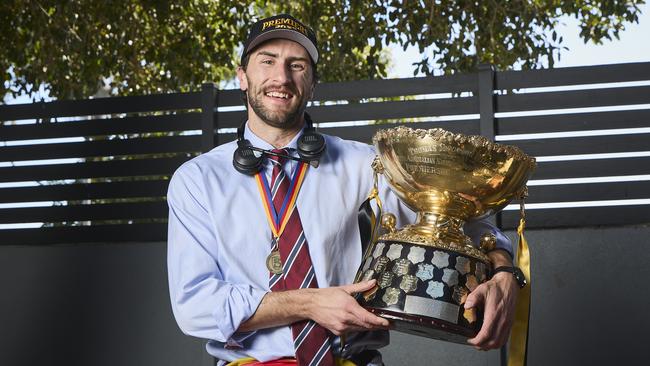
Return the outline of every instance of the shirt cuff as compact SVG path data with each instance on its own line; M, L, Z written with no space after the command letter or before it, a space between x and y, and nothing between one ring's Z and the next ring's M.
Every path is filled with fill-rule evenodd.
M247 285L234 285L231 290L229 300L223 309L216 309L213 314L216 319L223 340L229 347L236 348L241 348L244 340L253 335L256 331L244 332L237 332L238 328L255 313L267 291Z
M497 238L497 243L496 241L495 249L501 249L507 252L510 256L511 260L514 259L513 247L511 242L510 239L497 229L493 229L492 232Z

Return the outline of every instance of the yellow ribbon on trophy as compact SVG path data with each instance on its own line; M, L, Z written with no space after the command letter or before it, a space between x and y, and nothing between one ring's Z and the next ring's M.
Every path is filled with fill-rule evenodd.
M518 236L517 265L521 270L527 280L527 285L520 290L515 309L514 321L509 341L508 358L508 366L524 366L526 362L527 343L532 283L530 269L530 256L528 244L524 236L525 222L526 224L524 200L527 195L527 189L524 189L521 196L520 211L520 222L517 230Z

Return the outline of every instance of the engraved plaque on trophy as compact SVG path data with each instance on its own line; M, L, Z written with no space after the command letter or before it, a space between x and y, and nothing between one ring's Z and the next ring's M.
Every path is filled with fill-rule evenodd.
M441 129L417 130L404 127L379 130L373 139L378 156L373 167L376 173L383 174L393 192L410 208L417 213L416 222L401 228L395 228L395 217L390 214L382 215L382 226L388 230L368 246L357 276L357 280L377 279L377 286L357 297L360 304L370 311L389 320L395 330L432 338L461 343L476 335L482 325L482 315L473 309L464 309L464 303L469 293L487 279L491 264L486 252L493 248L496 239L492 233L481 238L481 248L477 248L463 232L464 222L501 210L512 200L521 196L526 188L526 183L535 168L535 160L515 147L493 143L483 137L455 134Z

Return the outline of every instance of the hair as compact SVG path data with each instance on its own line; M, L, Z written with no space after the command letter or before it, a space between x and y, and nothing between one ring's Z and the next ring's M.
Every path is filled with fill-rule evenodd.
M313 83L316 83L319 79L319 75L317 67L317 65L310 57L313 80ZM254 47L254 49L250 51L246 54L242 60L241 67L245 72L250 59L250 55L252 54L255 49ZM246 108L248 107L246 91L240 90L241 98Z

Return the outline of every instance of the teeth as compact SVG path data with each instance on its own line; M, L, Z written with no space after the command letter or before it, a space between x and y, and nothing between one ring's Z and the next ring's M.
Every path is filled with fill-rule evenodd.
M265 94L268 96L282 98L286 99L290 97L289 96L287 93L277 92L269 92Z

